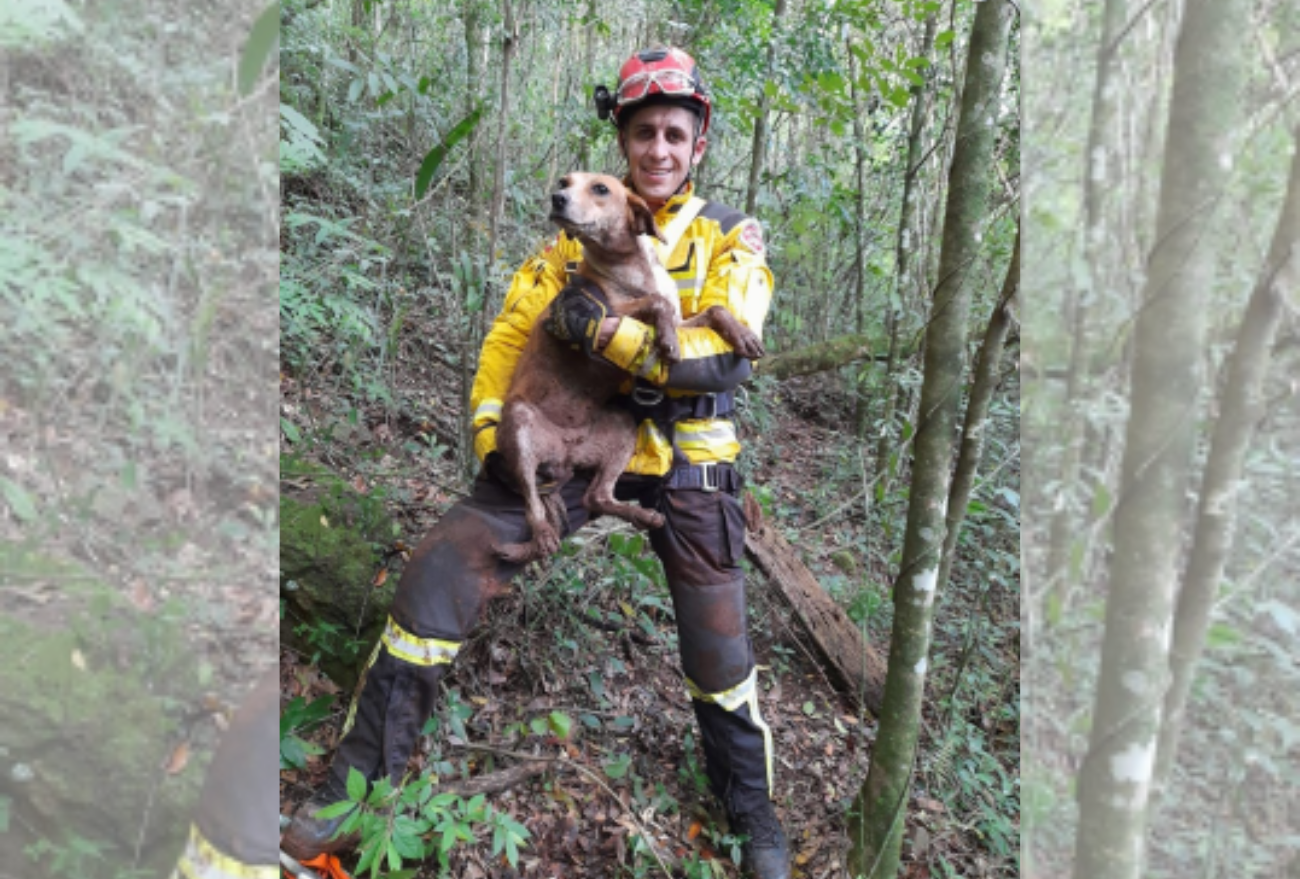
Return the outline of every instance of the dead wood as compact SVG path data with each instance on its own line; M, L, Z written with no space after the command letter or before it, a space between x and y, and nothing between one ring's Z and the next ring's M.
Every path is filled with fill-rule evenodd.
M770 375L779 380L831 370L861 360L885 360L885 342L869 335L850 334L776 355L767 357L755 364L754 375ZM900 356L910 356L911 346L905 342Z
M778 589L815 645L816 652L834 685L861 706L878 716L882 705L886 670L886 659L863 638L858 627L824 590L790 545L774 528L766 527L759 531L746 533L747 556Z
M479 794L493 794L505 791L535 776L545 773L550 767L547 761L538 759L527 761L507 768L461 780L452 780L438 787L438 793L449 792L466 799Z

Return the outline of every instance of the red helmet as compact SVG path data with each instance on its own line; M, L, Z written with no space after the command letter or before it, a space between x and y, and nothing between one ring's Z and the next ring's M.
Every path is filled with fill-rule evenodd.
M620 69L617 89L612 97L604 86L598 86L595 91L595 99L600 119L612 117L616 125L621 125L620 117L624 110L651 103L669 103L690 109L701 121L699 135L704 135L708 131L711 114L711 102L694 60L690 55L679 49L662 47L640 51L627 60Z

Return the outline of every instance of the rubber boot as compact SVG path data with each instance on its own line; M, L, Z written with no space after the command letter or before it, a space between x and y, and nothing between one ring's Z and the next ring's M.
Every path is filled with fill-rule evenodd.
M788 879L791 875L789 844L770 800L767 761L767 739L764 728L752 718L750 705L744 703L731 712L718 704L695 699L693 703L702 734L701 741L706 759L706 771L715 794L723 804L733 834L747 836L742 846L742 873L756 879Z
M317 813L328 806L346 799L346 795L334 792L331 784L327 785L302 804L294 814L292 820L280 839L280 849L300 862L310 860L322 854L333 854L354 849L360 840L359 832L355 831L341 836L336 835L350 813L327 819L318 818Z
M445 664L426 666L399 659L382 642L362 683L360 693L335 755L326 784L297 810L281 838L281 848L301 862L323 853L334 853L355 847L360 838L354 833L335 839L335 835L348 815L323 820L316 814L327 806L347 799L347 778L351 769L356 769L372 784L385 774L395 786L399 785L421 729L435 706L439 681L449 666Z
M791 879L790 855L788 841L770 800L766 800L746 812L727 815L732 834L747 836L746 841L742 843L742 873L755 879Z

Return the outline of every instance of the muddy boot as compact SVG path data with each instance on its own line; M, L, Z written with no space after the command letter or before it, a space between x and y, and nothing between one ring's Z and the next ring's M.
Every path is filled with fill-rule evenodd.
M791 873L789 845L781 824L769 800L743 814L728 815L732 834L746 836L747 840L742 845L742 874L757 879L790 879Z
M350 812L334 818L317 818L316 813L332 804L347 799L346 795L333 792L328 784L297 809L281 837L280 849L300 862L309 860L325 853L331 854L355 848L361 837L356 831L334 838Z

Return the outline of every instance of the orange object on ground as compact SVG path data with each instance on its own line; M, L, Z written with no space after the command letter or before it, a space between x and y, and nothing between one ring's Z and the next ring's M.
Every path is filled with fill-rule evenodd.
M323 879L353 879L353 877L345 871L339 859L331 854L321 854L314 858L300 862L302 866L312 870ZM286 869L285 874L288 879L297 879L289 874Z

